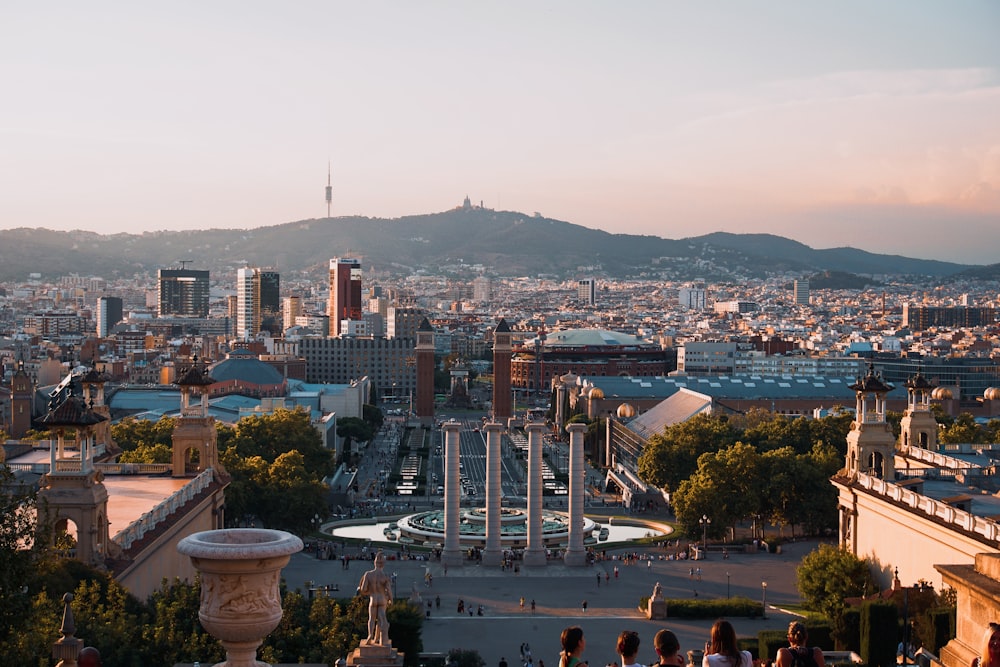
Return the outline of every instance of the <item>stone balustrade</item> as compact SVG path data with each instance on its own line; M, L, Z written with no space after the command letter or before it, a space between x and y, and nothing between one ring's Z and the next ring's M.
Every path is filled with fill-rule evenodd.
M152 530L160 523L179 510L199 493L210 485L214 479L214 469L208 468L145 514L114 535L113 540L125 550L129 549L133 543L143 538L146 533Z

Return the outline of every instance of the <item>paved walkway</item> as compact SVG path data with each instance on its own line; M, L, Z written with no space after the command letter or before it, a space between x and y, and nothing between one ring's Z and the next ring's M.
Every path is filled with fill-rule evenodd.
M560 631L568 625L581 625L588 640L584 658L596 667L618 660L614 650L616 637L624 628L638 631L642 639L639 660L646 665L656 657L651 643L656 630L666 626L678 635L683 651L704 646L712 621L649 621L636 609L640 598L650 594L656 581L662 584L665 598L724 598L728 594L762 600L762 582L767 581L768 619L731 618L739 636L755 635L761 629L785 629L792 616L781 611L780 606L800 601L795 585L795 568L802 556L817 546L815 541L786 544L781 554L732 554L728 560L714 553L705 561L643 561L627 566L620 561L607 561L585 568L571 568L556 562L543 568L522 568L518 574L472 564L449 568L446 575L440 562L387 560L385 572L396 575L396 598L409 598L415 587L424 602L441 596L440 608L435 607L423 630L424 652L444 652L457 647L479 650L489 667L495 667L502 656L513 666L519 661L518 648L522 642L530 643L536 666L541 658L547 667L557 667ZM372 566L366 561L353 561L346 571L339 560L319 561L311 554L295 554L283 574L289 587L304 589L306 580L338 586L337 597L352 596L363 572ZM466 610L484 606L484 617L457 614L458 599L465 601ZM689 576L689 567L702 567L701 581ZM424 586L424 574L428 567L433 577L432 586ZM530 599L537 601L534 615L530 611ZM519 604L521 595L527 600L523 611ZM615 564L620 569L617 579L612 572ZM587 612L582 611L582 601L588 600ZM603 576L606 570L611 577L606 584Z

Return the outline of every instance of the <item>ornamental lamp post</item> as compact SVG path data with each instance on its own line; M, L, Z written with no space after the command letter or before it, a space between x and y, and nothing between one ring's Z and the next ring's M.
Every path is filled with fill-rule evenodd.
M731 598L730 597L730 572L726 571L727 583L727 599Z
M699 524L702 526L703 532L703 550L707 551L707 528L711 523L711 519L707 515L703 515L699 520Z
M766 620L766 609L767 608L766 599L767 581L761 581L762 593L762 619Z

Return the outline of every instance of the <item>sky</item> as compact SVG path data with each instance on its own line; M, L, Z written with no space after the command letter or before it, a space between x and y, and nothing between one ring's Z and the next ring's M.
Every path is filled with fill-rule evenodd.
M1000 1L878 0L728 2L540 0L417 1L413 0L82 2L10 3L0 14L0 229L29 227L109 233L212 228L249 228L327 216L324 195L329 165L333 188L332 216L396 217L449 210L468 197L486 207L541 215L611 232L683 238L714 232L779 234L818 248L850 246L874 252L976 264L1000 263Z

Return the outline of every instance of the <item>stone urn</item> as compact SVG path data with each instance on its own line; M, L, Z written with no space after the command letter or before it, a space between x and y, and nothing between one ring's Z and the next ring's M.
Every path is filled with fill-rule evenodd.
M277 627L282 615L279 587L281 569L288 563L290 556L304 548L300 538L283 531L249 528L213 530L196 533L181 540L177 547L179 552L190 557L194 568L201 574L201 589L199 619L203 627L221 642L227 653L227 659L215 667L268 667L256 659L256 652L265 637Z

